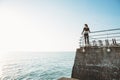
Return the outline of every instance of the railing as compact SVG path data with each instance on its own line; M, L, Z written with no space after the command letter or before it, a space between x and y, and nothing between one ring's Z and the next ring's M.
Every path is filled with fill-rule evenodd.
M94 31L90 33L89 34L89 42L90 42L88 46L101 46L99 47L106 46L120 46L120 28L116 28L118 29L110 29L106 30ZM80 41L79 44L80 42L80 47L82 47L86 46L84 40L84 36L80 37Z

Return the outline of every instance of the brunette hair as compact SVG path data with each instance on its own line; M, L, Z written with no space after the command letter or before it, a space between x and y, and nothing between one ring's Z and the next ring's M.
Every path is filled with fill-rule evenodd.
M85 24L86 27L89 27L87 26L89 25Z

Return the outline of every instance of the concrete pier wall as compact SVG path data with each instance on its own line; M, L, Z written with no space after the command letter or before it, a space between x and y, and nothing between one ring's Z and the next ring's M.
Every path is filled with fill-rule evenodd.
M82 47L76 50L76 54L73 68L71 77L74 78L81 80L120 80L120 46L103 47L92 46L90 47Z

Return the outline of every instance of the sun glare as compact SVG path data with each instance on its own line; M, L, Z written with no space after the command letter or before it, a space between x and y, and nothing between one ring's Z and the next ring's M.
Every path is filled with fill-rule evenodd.
M12 51L12 50L15 51L22 51L20 50L25 51L23 50L30 51L28 50L33 51L52 51L56 49L58 49L59 51L60 47L59 49L56 43L58 42L54 40L57 40L53 37L59 36L56 33L56 31L52 31L54 30L50 28L54 25L52 25L52 21L51 23L47 18L43 17L42 18L42 19L39 19L36 23L35 21L37 20L31 20L31 19L27 14L26 16L24 12L17 10L16 10L13 8L4 7L2 8L1 6L0 10L1 14L0 12L0 23L1 21L0 28L0 35L1 37L0 42L1 46L0 44L0 49L4 49ZM58 44L61 44L60 41ZM56 39L59 40L61 39ZM41 20L43 19L43 21Z

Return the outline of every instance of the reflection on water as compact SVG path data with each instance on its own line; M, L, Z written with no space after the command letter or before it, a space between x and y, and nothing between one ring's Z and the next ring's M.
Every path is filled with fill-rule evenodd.
M52 52L54 53L50 52L46 53L33 52L15 52L13 53L8 53L4 54L0 53L0 80L55 80L61 77L66 76L64 77L69 77L71 76L71 72L73 64L75 54L73 53L75 52Z

